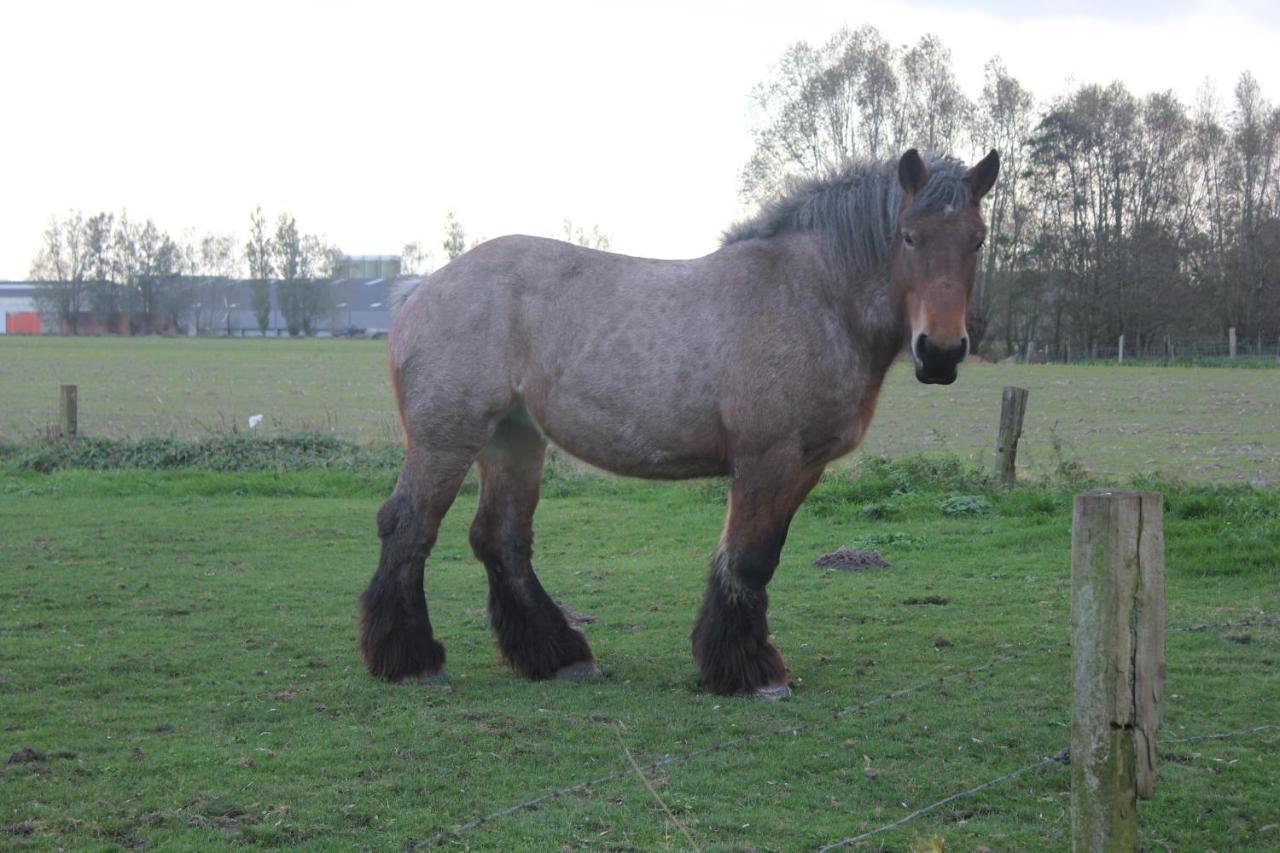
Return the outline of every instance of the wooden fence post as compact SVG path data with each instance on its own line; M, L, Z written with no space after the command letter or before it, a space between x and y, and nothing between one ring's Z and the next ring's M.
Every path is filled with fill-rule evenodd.
M1118 363L1123 363L1125 346L1125 336L1121 334L1118 341Z
M1231 359L1235 359L1237 354L1237 339L1235 327L1230 327L1228 334L1229 356Z
M1028 394L1026 389L1012 386L1008 386L1003 389L1000 422L995 460L996 473L1000 477L1003 488L1008 489L1014 486L1016 479L1016 452L1022 429Z
M1072 648L1071 807L1073 852L1137 850L1136 798L1150 799L1154 792L1156 732L1161 720L1164 679L1164 581L1162 515L1162 495L1153 492L1095 491L1075 495L1072 540Z
M1028 340L1024 357L1024 363L1032 363L1034 359L1035 345L1034 340Z
M77 437L78 427L78 390L76 385L62 385L60 393L59 418L59 434L62 438L71 439Z

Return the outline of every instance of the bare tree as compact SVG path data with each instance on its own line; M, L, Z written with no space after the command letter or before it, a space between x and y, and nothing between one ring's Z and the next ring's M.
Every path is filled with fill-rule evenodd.
M442 247L448 260L452 261L467 250L467 245L465 228L453 209L447 211L444 229L444 236Z
M80 316L87 302L86 274L90 264L87 228L83 213L71 211L63 221L51 216L44 233L44 244L32 262L30 273L32 280L42 283L36 292L36 303L42 314L56 322L63 324L74 334L78 334Z
M272 238L268 232L265 216L260 205L251 212L249 237L245 246L245 257L250 277L251 304L260 334L265 335L270 323L271 308L270 289L270 281L274 273L274 251Z
M1008 70L998 57L986 63L984 88L975 107L973 136L979 150L995 148L1001 155L1001 176L988 197L988 235L970 309L969 330L975 350L981 347L994 317L997 294L997 277L1002 278L1006 317L1012 309L1014 274L1025 263L1026 242L1024 238L1031 215L1030 207L1021 194L1021 181L1029 138L1034 121L1032 95Z
M575 224L571 217L565 217L562 222L563 240L589 248L607 251L610 247L610 238L603 232L597 224L593 224L589 230L582 226Z
M943 152L952 151L960 144L973 108L955 80L950 52L936 36L926 36L912 48L896 52L873 26L865 26L855 30L840 29L820 49L799 41L786 50L768 78L751 90L751 119L755 149L740 173L740 194L745 201L759 202L774 196L791 177L813 175L852 158L886 159L912 146Z
M432 253L419 242L415 241L404 244L401 253L401 273L407 275L424 275L429 271L432 261Z

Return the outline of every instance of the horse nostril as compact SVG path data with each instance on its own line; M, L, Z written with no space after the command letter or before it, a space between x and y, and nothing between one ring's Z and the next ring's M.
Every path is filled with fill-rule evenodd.
M921 332L916 335L913 344L913 354L917 361L923 361L926 356L926 347L928 340L927 334Z

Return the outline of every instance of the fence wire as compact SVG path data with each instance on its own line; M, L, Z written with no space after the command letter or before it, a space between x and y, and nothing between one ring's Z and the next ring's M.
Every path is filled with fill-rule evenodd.
M544 793L439 832L424 840L406 840L404 850L412 850L434 846L499 819L530 810L552 800L625 778L638 769L630 764L615 771ZM837 720L933 687L941 686L1007 664L1049 652L1069 648L1069 641L1041 645L1025 651L995 657L985 663L968 669L930 678L834 712L830 720ZM686 763L702 756L783 734L797 734L815 728L817 722L801 722L779 726L725 740L676 755L665 755L637 767L643 777L650 777L664 767ZM824 850L839 848L908 823L950 802L969 796L1013 778L1044 768L1056 762L1065 763L1068 755L1065 751L943 799L892 823L860 835L829 844ZM1171 633L1189 633L1250 627L1280 625L1280 619L1252 618L1214 623L1205 623L1165 629ZM1280 724L1269 723L1241 731L1159 741L1164 744L1231 738L1278 728Z
M1042 758L1034 763L1008 773L968 789L958 792L919 809L895 821L857 835L837 841L820 848L819 853L847 846L902 826L949 803L971 796L984 790L1023 775L1037 771L1055 764L1070 766L1069 750L1065 749L1054 756ZM1161 745L1201 741L1230 739L1280 728L1280 724L1267 723L1255 727L1231 732L1206 734L1160 741Z

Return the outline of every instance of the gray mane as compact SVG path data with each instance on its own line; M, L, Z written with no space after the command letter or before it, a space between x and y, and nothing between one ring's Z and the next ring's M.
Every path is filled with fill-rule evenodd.
M823 235L829 252L839 265L850 272L870 272L885 264L896 235L902 192L898 179L898 160L886 161L855 161L833 170L824 177L793 180L779 197L764 204L755 216L733 226L723 234L722 245L801 231L818 231ZM969 185L964 179L968 169L959 160L943 155L924 155L930 176L925 188L912 200L912 211L922 212L950 205L957 207L972 203Z

